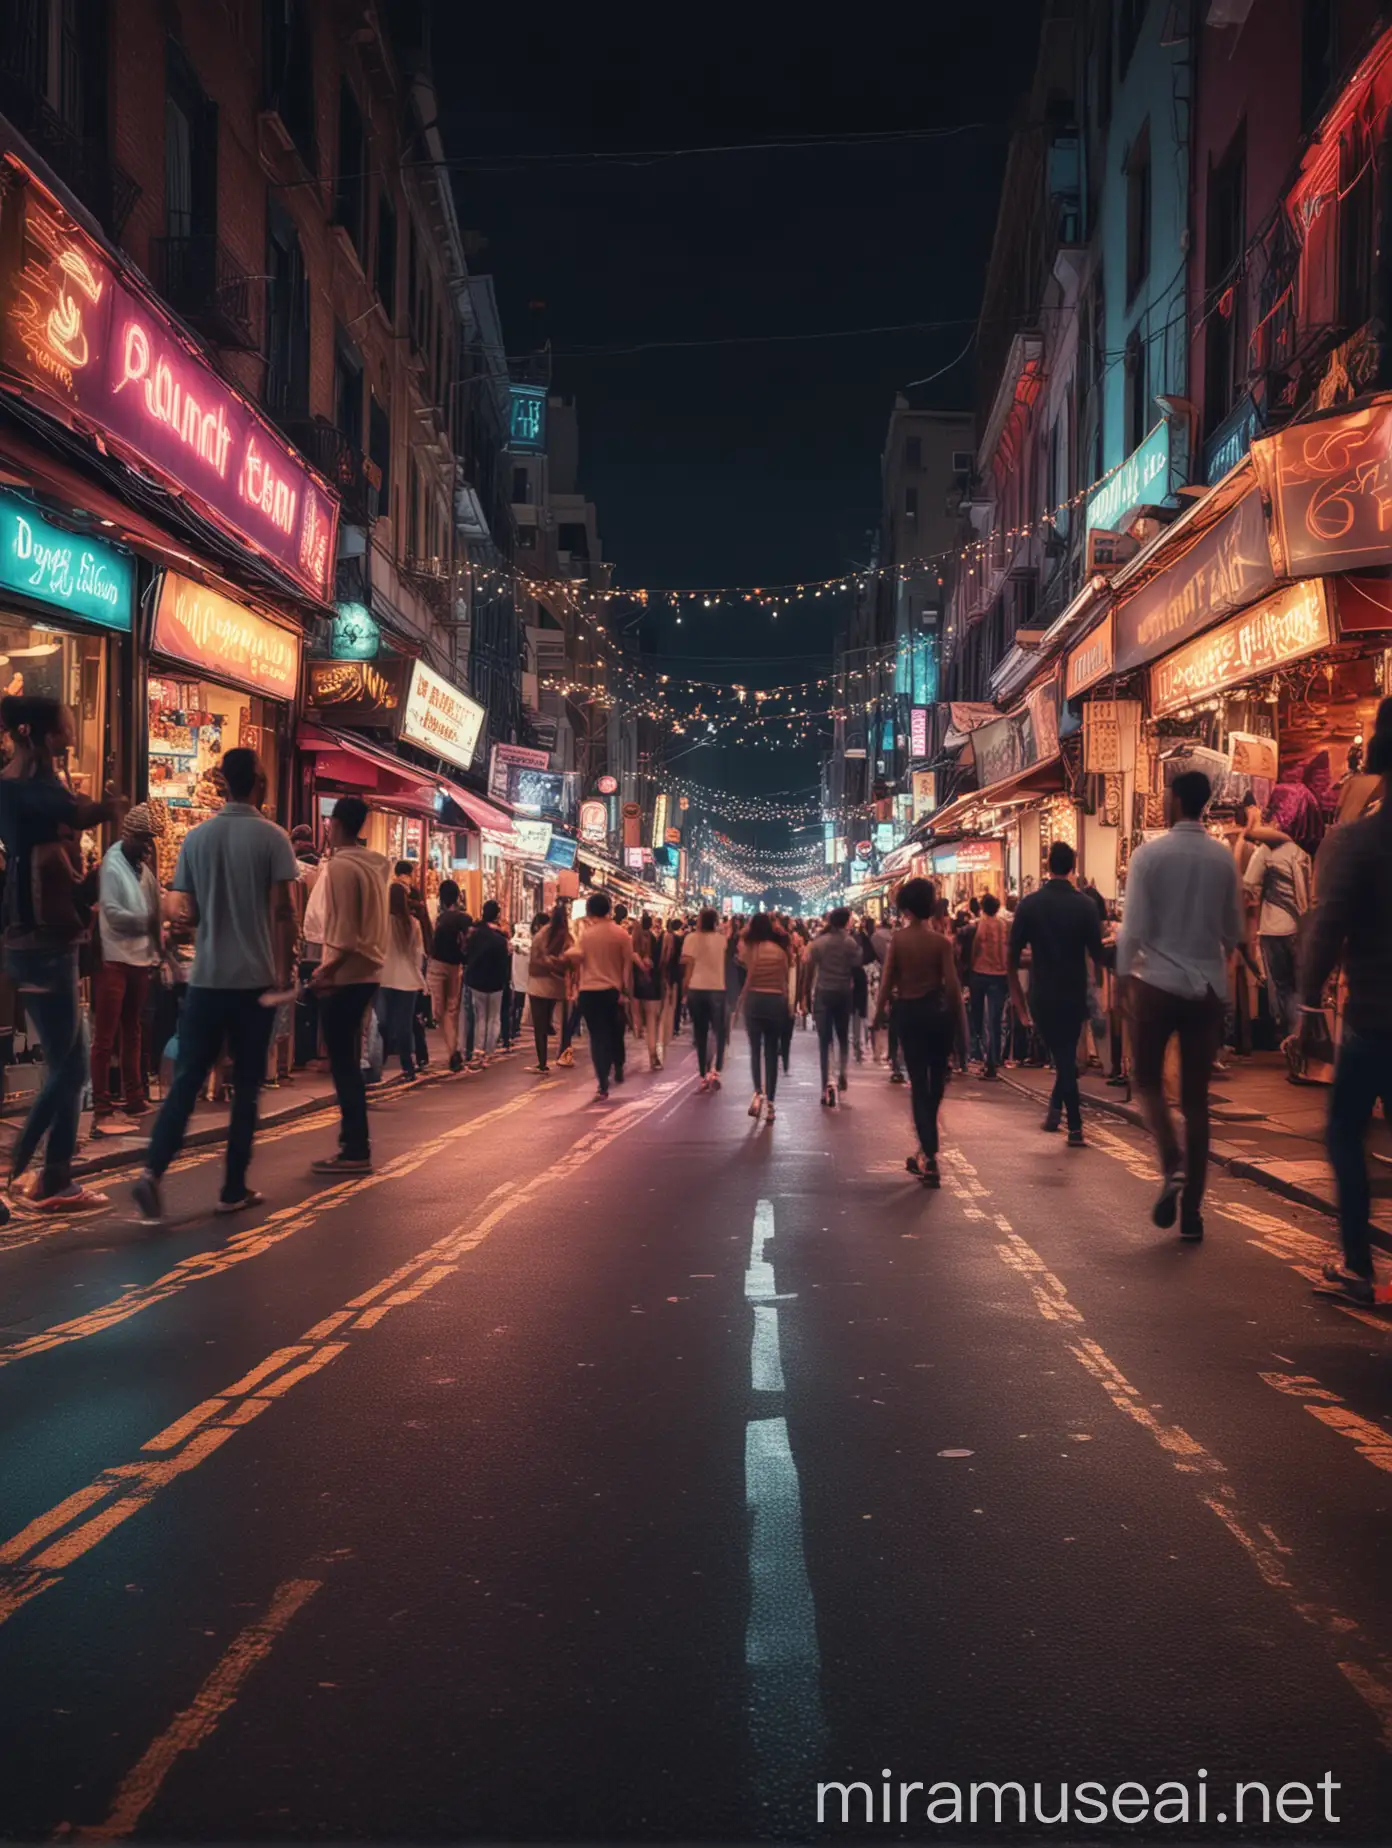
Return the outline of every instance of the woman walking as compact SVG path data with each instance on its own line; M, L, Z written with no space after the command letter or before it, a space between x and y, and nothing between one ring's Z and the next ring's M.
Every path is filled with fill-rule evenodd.
M536 1064L530 1070L539 1075L548 1074L549 1041L556 1007L565 1005L567 965L564 960L565 954L573 945L565 903L558 903L549 916L544 913L538 915L532 924L526 985L536 1048Z
M741 998L750 1045L754 1090L748 1115L771 1124L775 1119L775 1096L784 1035L791 1019L788 998L790 951L780 937L769 914L759 912L751 918L738 950L746 975Z
M418 999L425 987L423 975L425 945L418 919L413 915L405 888L394 879L388 891L389 909L387 952L374 1005L382 1036L384 1061L396 1052L407 1080L415 1079L418 1071L414 1030L414 1021Z
M634 964L633 997L635 1013L646 1039L650 1070L661 1071L663 1062L658 1043L659 1026L663 1005L663 987L661 961L662 939L654 933L651 914L643 913L633 937Z
M497 901L489 899L482 907L481 920L470 933L465 952L465 985L470 990L474 1025L474 1070L484 1069L495 1049L500 1025L503 994L509 976L511 951L507 934L499 923L500 907Z
M726 1038L726 938L719 928L719 915L712 907L701 911L696 930L685 934L682 947L682 969L697 1052L700 1075L698 1089L703 1092L720 1089ZM713 1029L715 1038L714 1060L711 1056L710 1039Z
M965 1010L952 939L933 928L935 894L932 882L918 877L907 882L897 896L905 927L894 933L887 949L875 1019L877 1029L892 1006L897 1038L909 1076L913 1116L920 1146L905 1164L928 1187L938 1187L938 1113L947 1078L948 1064L957 1035L966 1033Z

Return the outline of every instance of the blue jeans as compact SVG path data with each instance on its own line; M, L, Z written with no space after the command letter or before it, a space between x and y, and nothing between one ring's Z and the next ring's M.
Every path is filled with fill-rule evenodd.
M394 1053L399 1056L402 1070L408 1078L416 1076L414 1025L419 991L378 987L373 1003L382 1036L384 1061Z
M851 1003L851 993L847 992L819 993L814 1000L814 1015L818 1034L822 1088L826 1088L829 1082L830 1058L833 1034L837 1040L839 1051L839 1071L844 1077L847 1059Z
M994 1071L1000 1061L1003 1013L1008 994L1008 977L1004 975L973 974L970 979L973 1033L981 1047L986 1071Z
M221 1198L228 1203L243 1198L257 1120L259 1091L263 1083L276 1010L258 1005L262 989L218 989L189 985L178 1026L178 1054L173 1079L154 1126L146 1159L147 1169L158 1178L164 1174L181 1149L188 1123L208 1074L226 1046L232 1061L233 1096Z
M1327 1146L1337 1185L1342 1243L1346 1268L1368 1278L1373 1274L1370 1238L1370 1190L1364 1144L1375 1101L1381 1097L1385 1116L1392 1122L1392 1032L1356 1032L1346 1027L1341 1038L1330 1100L1327 1127Z
M16 1178L27 1169L45 1132L49 1135L37 1194L41 1197L63 1190L70 1184L87 1064L78 997L77 949L58 950L10 949L5 962L43 1053L46 1070L45 1081L34 1101L11 1156L11 1172Z

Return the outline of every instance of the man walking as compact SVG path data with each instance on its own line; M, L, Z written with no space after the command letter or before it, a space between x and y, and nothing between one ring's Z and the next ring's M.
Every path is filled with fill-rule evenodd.
M319 1000L320 1021L341 1114L339 1153L311 1162L312 1172L324 1174L362 1174L372 1170L365 1083L360 1060L359 1035L366 1012L375 997L388 949L390 867L386 857L367 848L362 838L369 808L358 796L339 798L329 824L331 853L319 876L325 888L323 957L312 980Z
M155 838L154 822L148 806L140 803L125 815L121 840L110 847L103 859L99 881L98 920L102 960L93 977L94 1016L92 1033L91 1076L94 1105L93 1136L120 1133L146 1113L142 1049L142 1020L152 975L160 960L159 888L150 860ZM111 1095L111 1064L119 1032L122 1098L127 1124L118 1128Z
M474 1029L474 1069L483 1070L495 1049L501 1018L503 994L510 970L510 941L499 923L500 907L498 901L490 899L482 907L480 922L472 930L465 945L465 984L470 992Z
M566 960L580 967L579 1006L589 1034L592 1059L597 1081L596 1103L608 1101L611 1068L616 1082L623 1083L623 1000L632 987L633 947L629 932L610 917L611 899L604 890L591 894L586 905L587 923L578 945L566 952Z
M971 939L969 984L973 1017L973 1034L981 1049L984 1079L995 1081L1000 1057L1003 1013L1009 990L1008 952L1009 932L1000 912L1000 901L994 893L988 891L981 900L980 914Z
M1202 817L1211 795L1210 779L1198 770L1178 775L1167 794L1172 824L1166 837L1142 846L1131 860L1121 934L1117 946L1117 976L1132 1019L1134 1083L1160 1155L1163 1185L1152 1210L1152 1222L1165 1229L1174 1225L1178 1211L1181 1239L1197 1243L1203 1236L1202 1206L1209 1148L1209 1088L1212 1065L1222 1041L1230 959L1244 935L1243 904L1236 864L1229 848L1206 831ZM1183 1159L1163 1088L1165 1054L1171 1037L1179 1036L1181 1108L1186 1128Z
M446 878L439 886L439 908L433 930L426 977L431 1006L437 1025L442 1033L448 1057L448 1069L455 1073L462 1070L464 1059L460 1049L460 1025L465 941L473 923L462 907L460 889L455 881Z
M1310 861L1303 849L1287 836L1275 843L1264 841L1255 847L1243 877L1244 892L1259 904L1257 928L1273 1023L1282 1045L1298 1026L1298 981L1297 960L1298 934L1310 901Z
M1055 841L1050 849L1047 882L1020 901L1011 929L1007 954L1009 987L1017 1018L1026 1026L1036 1023L1053 1059L1056 1077L1042 1128L1055 1134L1066 1117L1069 1147L1085 1146L1077 1065L1078 1040L1088 1013L1088 963L1090 958L1100 981L1102 945L1097 906L1073 886L1076 852L1066 841ZM1020 978L1020 965L1026 950L1031 958L1028 1002Z
M1323 988L1336 963L1342 959L1346 995L1342 1031L1329 1104L1327 1144L1336 1179L1344 1262L1324 1268L1324 1291L1364 1305L1375 1301L1375 1277L1370 1238L1370 1195L1364 1141L1375 1102L1380 1096L1385 1117L1392 1122L1392 700L1383 700L1367 757L1367 771L1383 777L1381 807L1375 815L1336 828L1328 837L1317 862L1318 895L1301 970L1301 1037L1313 1047L1323 1025Z
M219 1212L234 1212L261 1202L246 1180L276 1008L259 1004L264 994L290 988L295 944L295 917L290 890L300 871L287 833L259 813L254 800L263 775L254 750L236 748L225 753L221 768L229 799L215 816L191 830L181 848L171 888L178 921L196 927L194 963L178 1030L178 1055L174 1077L153 1129L144 1171L132 1191L143 1217L155 1222L163 1217L161 1179L182 1146L187 1126L206 1076L226 1044L232 1057L233 1097Z

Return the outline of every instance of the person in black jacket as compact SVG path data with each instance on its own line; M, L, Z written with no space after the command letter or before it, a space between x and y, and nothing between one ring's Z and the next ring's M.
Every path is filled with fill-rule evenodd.
M480 921L470 933L465 949L465 982L471 994L474 1034L473 1067L483 1070L496 1046L501 1016L502 997L509 977L511 952L508 936L499 924L500 906L496 900L488 900L483 907Z
M427 985L436 1024L444 1038L450 1072L460 1072L465 1061L459 1045L465 943L474 923L460 903L460 891L456 882L447 879L441 882L439 890L439 909L433 930L427 964ZM472 1053L472 1021L470 1017L468 1051Z

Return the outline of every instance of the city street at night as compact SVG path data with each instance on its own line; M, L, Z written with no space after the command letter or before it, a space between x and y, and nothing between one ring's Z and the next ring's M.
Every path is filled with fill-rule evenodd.
M1015 1088L954 1079L944 1109L943 1188L930 1193L903 1172L908 1106L881 1066L855 1065L840 1107L818 1108L814 1035L797 1033L776 1125L749 1120L741 1034L721 1093L698 1094L688 1038L655 1075L635 1068L606 1113L579 1070L539 1079L509 1065L400 1093L374 1110L377 1173L321 1187L306 1174L327 1124L313 1115L269 1134L254 1165L267 1206L230 1227L212 1217L216 1159L196 1152L170 1179L167 1229L134 1223L121 1176L107 1177L112 1207L78 1225L12 1221L4 1251L2 1692L6 1832L28 1839L138 1833L166 1840L806 1837L817 1832L817 1782L869 1781L879 1826L844 1829L833 1792L828 1833L922 1835L921 1792L904 1829L879 1824L881 1779L1039 1782L1052 1811L1059 1782L1207 1781L1209 1833L1220 1835L1236 1782L1337 1782L1332 1825L1310 1816L1308 1834L1374 1839L1389 1796L1387 1324L1311 1295L1330 1226L1247 1184L1217 1180L1205 1244L1190 1250L1148 1225L1154 1163L1135 1131L1090 1116L1086 1150L1039 1134L1035 1108Z

